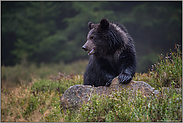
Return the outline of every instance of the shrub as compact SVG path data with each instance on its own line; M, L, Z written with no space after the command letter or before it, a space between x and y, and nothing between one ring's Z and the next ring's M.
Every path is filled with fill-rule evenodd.
M167 52L166 56L165 56L161 54L159 57L159 62L155 63L157 64L152 65L152 68L150 72L149 70L149 75L150 79L149 82L152 86L157 88L162 87L167 87L174 86L179 88L182 87L182 53L179 48L180 48L180 45L176 44L175 47L175 51L169 50L172 51L168 54Z
M90 102L83 104L83 106L76 112L72 113L72 116L69 112L69 114L65 113L65 122L160 122L158 121L165 122L170 122L175 121L179 122L182 121L182 98L181 93L177 93L175 90L165 91L164 94L167 95L159 98L151 97L145 97L140 93L142 92L137 92L135 96L131 93L129 92L124 89L123 91L117 91L112 94L113 95L105 96L93 95Z
M60 97L66 89L73 85L78 84L82 84L83 78L81 75L69 75L61 74L60 72L59 76L55 77L55 79L47 80L40 79L36 80L36 79L31 83L28 86L24 84L22 84L10 92L5 90L2 91L1 98L2 103L1 104L1 121L4 122L43 122L47 121L52 122L59 122L64 120L62 115L60 111L61 111L60 106Z

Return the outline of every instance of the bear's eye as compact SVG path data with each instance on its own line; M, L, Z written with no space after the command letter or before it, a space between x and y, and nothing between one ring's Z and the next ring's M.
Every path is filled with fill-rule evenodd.
M90 39L93 39L94 37L95 36L91 36Z

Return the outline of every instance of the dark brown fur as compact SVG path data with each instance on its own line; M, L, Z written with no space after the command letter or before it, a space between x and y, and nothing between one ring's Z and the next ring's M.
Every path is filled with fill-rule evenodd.
M83 46L82 48L86 51L88 51L88 55L90 55L90 57L89 62L84 75L84 85L104 86L108 86L112 83L111 82L114 77L119 76L118 80L122 83L129 83L132 79L135 73L136 65L136 54L132 39L131 37L124 26L114 23L109 23L106 19L102 19L100 23L98 24L94 24L91 22L87 23L90 30L87 36L87 41Z

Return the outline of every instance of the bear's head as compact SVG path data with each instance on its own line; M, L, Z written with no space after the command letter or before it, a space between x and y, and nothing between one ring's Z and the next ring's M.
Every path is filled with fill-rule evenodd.
M87 42L82 46L82 50L83 49L88 52L88 55L92 55L92 54L100 57L101 56L109 55L114 53L116 49L120 47L122 43L121 40L122 37L121 34L114 25L113 23L108 23L110 22L106 19L102 19L99 24L95 24L91 22L88 23L88 27L90 30L87 36Z

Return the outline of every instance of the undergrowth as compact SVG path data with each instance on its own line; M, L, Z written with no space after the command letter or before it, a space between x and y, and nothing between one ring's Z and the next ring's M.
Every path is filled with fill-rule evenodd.
M73 74L82 74L82 73L85 69L88 61L86 60L80 60L74 63L66 64L62 62L61 62L57 64L45 64L43 63L39 66L34 65L36 64L30 64L25 61L23 63L19 64L16 65L12 67L10 66L1 66L1 82L3 83L2 86L3 89L7 89L11 90L11 87L15 88L14 87L17 85L21 84L25 84L27 85L35 79L49 79L54 77L57 76L58 72L64 73L68 75L72 73Z
M175 49L174 51L170 50L170 53L166 53L166 55L161 54L161 55L158 56L158 62L152 65L152 67L149 71L148 73L142 73L144 74L136 73L136 77L135 75L134 80L141 81L139 80L147 82L152 86L157 89L164 87L169 87L174 86L177 88L183 87L182 86L182 53L180 49L181 48L180 45L176 44L174 49Z
M2 90L1 99L2 100L1 105L1 121L4 122L31 122L48 121L52 122L59 121L64 121L63 117L61 113L60 104L60 97L70 86L75 85L81 85L83 80L83 79L82 75L76 75L70 74L72 75L67 75L60 73L59 74L56 78L51 78L50 80L46 80L42 79L35 80L27 86L23 84L11 92L4 90Z
M159 121L164 122L182 121L182 97L180 93L179 94L174 90L168 91L170 92L165 92L168 96L163 97L159 98L151 97L148 98L143 96L139 91L135 97L136 98L132 98L133 95L125 90L118 92L120 91L115 92L111 95L106 98L105 96L100 96L96 95L92 97L91 102L87 102L89 103L83 105L76 114L69 119L67 117L66 121L69 122L161 122Z
M115 91L112 95L104 96L93 95L90 102L84 104L80 109L76 111L66 110L62 110L62 107L60 105L60 98L65 91L71 86L76 85L81 85L83 82L83 75L79 75L71 74L69 75L59 72L56 77L52 76L48 78L32 78L32 82L27 85L23 83L14 89L10 90L2 89L1 92L1 121L4 122L166 122L182 122L182 58L182 54L179 49L178 45L175 46L176 51L172 51L164 56L162 55L159 56L159 61L152 66L151 70L147 73L137 73L133 79L137 81L145 81L157 90L159 90L162 96L157 98L153 96L151 97L144 97L139 91L134 99L132 94L125 90L121 91ZM164 87L168 87L170 89L164 89ZM180 88L180 91L177 91L177 88Z

